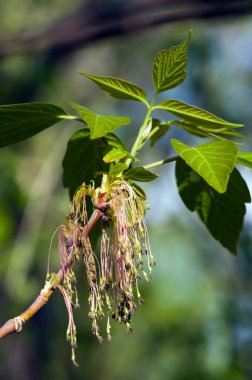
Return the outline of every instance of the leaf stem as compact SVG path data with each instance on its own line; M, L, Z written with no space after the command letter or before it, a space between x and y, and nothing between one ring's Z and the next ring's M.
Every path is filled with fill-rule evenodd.
M65 120L70 120L79 121L85 124L86 124L83 119L80 118L72 115L60 115L59 118Z
M172 156L174 157L170 157L166 159L158 161L148 164L144 166L143 167L143 168L148 169L150 169L156 167L172 162L177 161L179 158L179 156Z
M144 145L143 141L143 137L146 129L146 127L148 124L149 118L154 106L155 100L157 95L155 94L148 108L147 112L145 116L142 124L140 128L136 139L132 147L130 154L133 156L135 156L142 147ZM131 158L127 158L125 162L129 166L132 161L132 159Z

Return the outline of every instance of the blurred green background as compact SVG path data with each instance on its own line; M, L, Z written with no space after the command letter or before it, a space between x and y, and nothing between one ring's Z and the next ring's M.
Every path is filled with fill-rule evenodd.
M49 302L25 327L20 335L15 334L0 342L0 379L43 380L50 378L57 380L79 379L98 380L192 380L239 380L252 379L252 210L249 204L237 256L233 257L208 235L204 227L183 205L176 191L174 163L156 170L160 175L158 181L144 185L151 205L147 218L152 249L157 263L151 285L140 285L146 302L140 309L133 321L134 334L126 336L123 327L112 324L112 342L100 344L91 332L88 317L87 295L84 271L78 273L81 309L76 315L79 347L77 353L78 368L73 367L70 357L70 349L65 340L67 316L62 297L56 293ZM184 84L170 92L169 96L203 107L228 120L246 124L245 134L250 135L242 150L251 150L252 101L252 14L206 19L197 18L144 29L131 34L129 30L115 37L100 38L71 48L22 50L21 36L28 34L36 36L39 32L79 9L86 9L85 18L95 10L105 17L119 2L107 1L98 7L98 2L68 1L9 0L0 2L0 39L8 45L0 44L0 104L33 101L53 102L70 111L69 100L84 104L100 113L121 114L132 118L134 126L122 128L121 136L130 148L137 126L143 115L144 107L134 102L125 102L111 98L77 73L81 71L93 74L118 76L141 85L151 94L152 88L151 70L153 57L158 51L184 39L191 27L193 34L189 49L188 76ZM45 278L49 243L54 230L63 222L69 203L68 195L61 182L62 170L61 163L68 138L79 127L68 122L55 126L29 140L0 150L0 323L22 312L37 295L43 285ZM172 154L168 138L164 138L155 148L145 150L140 157L144 165ZM193 138L185 132L175 129L170 132L170 137L180 137L185 143L193 142ZM56 270L59 264L56 248L54 244L50 269ZM252 190L251 171L242 169L243 175ZM14 46L15 39L20 51L15 54L3 46Z

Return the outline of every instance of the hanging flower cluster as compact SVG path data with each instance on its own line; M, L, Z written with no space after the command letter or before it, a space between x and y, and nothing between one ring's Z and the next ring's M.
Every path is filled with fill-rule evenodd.
M107 317L107 338L111 339L110 317L122 324L126 324L126 334L132 333L131 320L137 309L137 303L141 305L143 301L138 286L138 282L142 277L147 283L150 279L150 274L155 264L150 248L149 240L144 215L144 207L142 201L137 195L129 183L124 180L116 180L111 183L103 195L105 202L97 204L101 189L95 189L84 184L76 191L70 206L70 211L66 225L60 226L58 237L58 248L61 261L61 265L64 276L62 285L58 286L63 295L69 316L69 323L67 331L67 338L70 342L72 349L72 359L75 363L75 356L74 351L77 345L76 332L73 316L73 308L79 308L76 286L76 279L72 268L72 264L83 260L86 272L88 287L89 318L92 322L92 331L102 343L103 338L100 333L98 321ZM93 250L85 227L88 221L86 203L86 196L91 197L95 208L102 214L101 223L102 234L99 261Z

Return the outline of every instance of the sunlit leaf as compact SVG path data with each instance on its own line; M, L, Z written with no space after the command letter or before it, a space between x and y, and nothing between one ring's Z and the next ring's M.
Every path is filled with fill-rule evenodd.
M105 76L96 76L84 73L79 73L82 75L90 79L95 83L103 90L107 91L112 97L128 100L140 101L146 104L147 100L146 94L142 88L132 83L122 79L113 77Z
M234 142L227 140L221 140L212 142L195 147L189 147L178 140L172 139L171 142L174 149L185 162L195 171L211 186L220 193L224 193L226 191L229 177L235 165L238 152L238 148Z
M187 50L191 35L191 30L186 38L181 44L172 47L168 50L161 50L157 55L154 60L153 65L153 80L156 92L156 94L175 87L182 83L186 77L187 55Z
M56 105L52 104L35 102L36 103L25 103L6 105L0 105L0 147L2 147L22 141L33 136L47 128L57 123L68 116L63 109Z
M241 164L250 168L252 168L252 153L239 153L237 157L237 163Z
M103 161L104 144L101 139L91 140L89 132L87 129L82 129L73 134L68 143L66 152L63 161L63 183L64 187L69 188L71 198L76 190L84 181L88 185L91 180L97 180L97 173L107 169L108 167Z
M209 126L205 125L202 126L198 123L190 122L182 120L174 120L170 123L172 124L182 128L188 132L199 137L208 137L225 138L225 136L230 136L242 138L245 136L237 132L232 128L228 127L224 127L214 126L210 124Z
M176 100L164 100L155 107L155 108L164 110L169 112L187 121L192 123L196 123L201 126L201 129L213 132L218 132L225 131L227 127L234 128L242 127L244 125L229 122L222 119L202 109L180 101Z
M176 175L178 190L183 202L190 211L196 211L201 221L205 224L211 235L232 253L236 254L237 248L237 244L242 227L246 210L245 203L251 202L250 194L246 183L236 168L234 169L230 176L226 192L222 194L217 192L200 176L180 158L176 164Z
M120 174L128 168L128 165L124 163L118 163L116 164L112 164L110 165L110 169L109 174L111 178L118 176Z
M102 137L111 132L117 129L123 125L127 125L130 124L130 120L128 117L112 116L105 116L97 114L94 112L83 106L79 105L75 103L71 103L72 107L77 110L79 114L83 119L89 128L90 130L90 139L96 139Z
M158 175L150 171L149 171L142 167L137 167L135 168L130 169L124 174L124 178L127 179L143 182L147 182L155 180L158 176Z
M119 160L123 158L128 155L128 152L124 150L113 148L103 157L104 162L107 163L114 162Z

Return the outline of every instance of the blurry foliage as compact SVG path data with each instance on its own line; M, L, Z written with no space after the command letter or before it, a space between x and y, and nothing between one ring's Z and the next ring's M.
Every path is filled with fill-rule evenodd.
M18 0L12 0L7 2L0 2L1 26L2 33L6 35L15 35L21 32L25 32L36 29L50 24L56 19L66 15L78 8L83 1L79 0L75 1L74 4L66 0L55 0L52 2L48 0L26 0L25 2L21 2Z
M148 184L145 188L150 198L151 209L148 216L151 244L157 260L157 265L151 287L142 288L146 302L140 309L134 323L134 334L126 337L118 327L113 324L113 341L100 345L91 333L86 308L86 292L81 293L81 309L77 316L79 349L78 353L79 369L73 368L63 333L67 319L63 301L58 294L29 323L20 336L14 335L1 343L0 360L0 378L26 380L60 379L133 380L141 378L148 380L187 380L191 379L218 380L246 380L252 378L252 263L251 210L243 233L237 257L232 257L210 238L196 219L192 221L188 211L183 208L181 220L176 214L182 203L172 192L174 183L170 176L171 168L160 168L167 173L167 178L154 185ZM134 104L104 98L94 86L81 80L76 72L81 71L99 74L123 75L125 79L142 84L146 82L154 53L179 39L190 27L194 26L194 36L189 53L188 79L182 87L174 90L172 95L212 110L225 117L251 125L252 71L249 47L251 43L251 18L241 20L157 28L137 35L99 42L53 63L48 56L30 56L8 57L0 62L0 103L34 100L46 100L65 105L70 93L73 99L110 113L120 107L120 113L127 115L129 109L134 110ZM1 263L0 314L2 322L27 306L42 286L45 277L49 242L53 231L63 220L68 207L67 195L60 182L62 171L60 166L66 142L73 132L72 127L57 145L61 130L58 126L31 140L0 151L0 251ZM31 0L21 3L13 0L0 3L1 33L17 33L26 27L35 28L41 23L48 22L69 12L74 5L68 1L44 2ZM162 141L154 147L152 160L160 159L166 142ZM58 257L54 249L52 260L52 270L58 268ZM41 222L36 231L27 216ZM32 187L35 191L34 203L29 200ZM143 151L142 162L150 161ZM78 282L82 283L84 276L80 272ZM33 187L37 177L38 188ZM183 132L188 141L189 136Z

